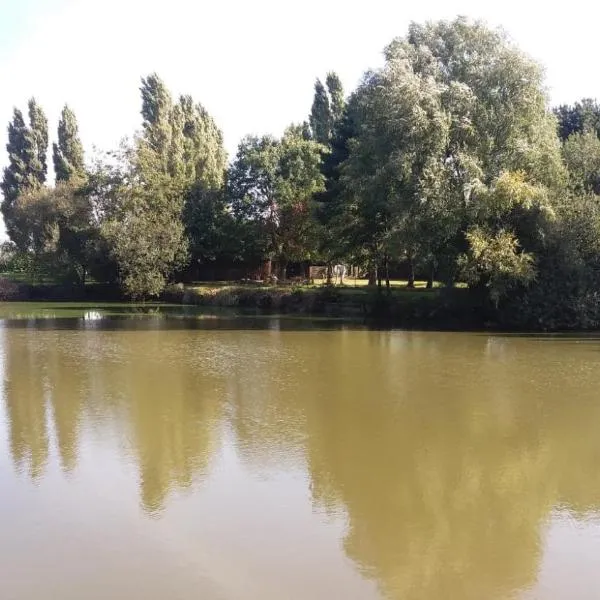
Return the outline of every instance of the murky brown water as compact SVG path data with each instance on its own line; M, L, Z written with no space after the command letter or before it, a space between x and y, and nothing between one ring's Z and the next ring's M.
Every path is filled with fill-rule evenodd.
M552 338L443 333L379 332L327 323L262 319L210 319L116 314L104 320L101 311L59 307L37 312L27 307L10 307L0 323L0 357L3 379L0 419L0 583L2 600L166 600L392 599L396 600L597 599L600 595L600 342L593 338Z

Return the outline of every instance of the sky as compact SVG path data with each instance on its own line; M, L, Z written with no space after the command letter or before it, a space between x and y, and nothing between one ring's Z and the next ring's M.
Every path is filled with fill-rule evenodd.
M85 148L113 149L122 137L132 134L140 123L139 78L154 71L162 77L175 96L187 92L208 109L224 132L226 146L231 156L243 134L280 133L291 122L304 121L311 106L314 80L335 69L350 91L366 69L381 66L383 47L395 37L406 34L409 22L466 16L484 20L491 26L502 26L517 44L546 67L548 89L552 104L571 102L582 97L600 97L600 76L596 72L598 7L588 1L572 0L565 11L565 3L542 3L529 0L494 2L483 0L422 0L418 2L323 0L0 0L0 167L6 163L6 127L15 105L25 109L28 97L35 96L47 112L53 131L65 101L76 111Z

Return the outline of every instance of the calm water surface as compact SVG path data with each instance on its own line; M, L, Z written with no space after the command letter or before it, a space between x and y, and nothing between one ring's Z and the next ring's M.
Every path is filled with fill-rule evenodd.
M3 373L0 406L0 580L2 600L174 600L391 599L396 600L598 599L600 588L600 339L374 331L335 322L204 316L175 310L153 314L120 308L14 305L0 308L0 367Z

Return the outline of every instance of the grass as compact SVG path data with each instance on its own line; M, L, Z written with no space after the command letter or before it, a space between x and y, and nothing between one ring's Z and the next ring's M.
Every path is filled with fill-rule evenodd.
M35 275L29 272L21 271L16 271L12 272L0 272L0 278L6 279L21 284L35 285L44 284L54 284L59 283L57 279L44 274Z
M367 279L360 279L346 278L342 287L366 287L369 283ZM390 286L393 288L404 288L408 289L408 280L390 280ZM427 281L415 281L413 289L426 289ZM325 280L317 280L316 285L325 285ZM434 282L434 288L443 286L438 282ZM385 287L385 280L383 284Z
M326 284L326 280L315 280L314 284L295 283L291 280L287 282L276 284L270 284L258 282L254 283L236 283L229 281L204 282L200 281L194 282L186 286L187 288L203 290L211 289L220 290L245 288L243 289L285 290L290 288L299 289L322 289ZM421 290L426 290L427 281L415 281L414 288L408 288L408 280L390 280L390 287L396 290L403 289L408 291ZM346 278L343 285L338 284L332 287L339 290L345 290L357 288L367 288L369 283L367 279L360 279ZM439 282L434 282L434 288L440 288L443 284ZM385 288L385 281L382 286Z
M303 284L290 282L277 284L251 283L237 283L224 281L216 282L196 282L186 285L179 284L168 289L164 299L170 301L209 306L254 306L272 309L286 309L292 311L311 312L323 309L324 305L344 306L346 310L360 310L374 302L374 288L368 286L368 280L346 280L345 285L327 286L323 283ZM382 297L407 305L436 298L441 290L441 284L437 283L433 289L426 289L426 281L415 282L415 288L407 288L407 281L393 280L389 294L383 285Z

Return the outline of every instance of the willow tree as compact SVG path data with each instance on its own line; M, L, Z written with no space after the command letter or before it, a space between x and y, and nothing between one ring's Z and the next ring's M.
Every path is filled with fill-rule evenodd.
M553 191L565 181L554 119L547 109L541 68L511 43L503 33L460 17L454 21L411 25L407 36L393 41L385 50L386 66L368 77L361 92L364 98L359 133L343 169L348 209L358 231L373 232L373 261L390 254L419 257L434 265L441 260L449 265L449 277L458 270L458 258L475 238L495 237L502 232L515 236L516 243L509 246L516 253L536 245L531 220L549 215ZM512 178L513 186L503 186L500 198L497 183L507 173L523 174ZM539 185L549 191L539 195ZM477 235L467 235L477 227Z

